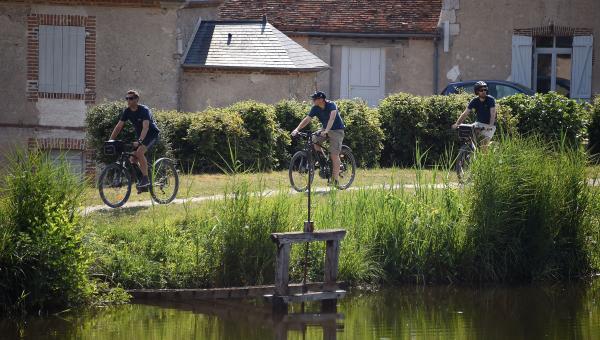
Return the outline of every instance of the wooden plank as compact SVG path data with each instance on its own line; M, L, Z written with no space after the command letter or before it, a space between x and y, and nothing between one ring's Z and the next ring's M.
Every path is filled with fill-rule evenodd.
M310 233L311 232L298 232L276 233L271 234L271 239L279 245L284 244L299 243L317 241L342 240L346 234L346 230L342 229L334 229L330 230L321 230Z
M268 301L272 301L276 299L281 299L285 303L296 303L312 301L330 300L343 298L347 292L343 290L337 290L332 292L312 292L302 293L284 296L274 295L267 294L263 297Z
M276 265L275 272L275 295L289 295L289 290L288 286L289 284L289 262L290 258L291 244L279 244L277 247Z
M324 275L325 291L331 291L336 289L336 285L339 262L340 244L340 240L328 240L326 243L326 251L324 265Z
M164 300L169 301L204 300L238 298L251 298L262 297L266 294L274 294L274 285L264 285L260 286L222 288L204 289L141 289L127 290L134 300ZM324 291L324 282L314 282L306 284L309 291ZM296 294L302 292L302 283L288 284L289 294ZM343 282L337 284L336 289L345 289L347 285Z

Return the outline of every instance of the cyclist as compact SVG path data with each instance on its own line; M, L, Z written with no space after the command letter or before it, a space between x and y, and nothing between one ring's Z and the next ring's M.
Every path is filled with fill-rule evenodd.
M454 130L464 121L471 112L476 113L476 121L473 126L482 130L479 132L483 137L481 144L483 150L485 150L490 143L496 130L495 124L496 118L496 102L494 97L488 95L488 85L483 81L478 81L474 87L475 97L470 101L465 111L461 114L456 123L451 126Z
M119 121L115 127L111 135L110 140L114 140L120 133L126 121L129 121L133 124L138 140L132 144L135 149L134 155L129 159L133 164L137 163L142 173L142 178L137 185L138 189L143 191L148 188L150 184L148 176L148 165L145 153L158 141L160 132L148 107L137 103L140 97L138 92L134 90L129 90L125 98L128 106L122 113Z
M300 123L297 128L292 131L292 136L294 136L303 128L308 125L315 116L321 121L322 128L313 136L313 142L320 143L328 139L330 144L330 155L332 163L332 176L334 185L338 184L341 161L340 156L344 134L345 126L335 103L326 99L325 92L317 91L311 96L314 105L306 117ZM315 150L321 152L322 148L315 144Z

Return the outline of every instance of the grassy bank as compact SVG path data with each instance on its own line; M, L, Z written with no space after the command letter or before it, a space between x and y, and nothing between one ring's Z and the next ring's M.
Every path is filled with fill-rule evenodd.
M503 143L488 154L479 156L474 166L474 182L464 189L447 185L442 189L433 188L432 184L450 184L448 170L429 171L413 170L416 189L375 189L317 195L313 207L317 229L344 227L348 232L341 249L340 279L356 284L376 284L384 282L518 282L580 278L600 269L598 242L600 238L600 191L585 184L590 172L583 152L559 147L553 148L536 139L514 139ZM271 232L300 230L306 215L305 198L299 195L280 194L273 197L263 197L251 194L246 180L231 177L227 199L194 205L143 208L134 214L113 211L91 215L86 224L87 246L94 254L93 273L111 282L129 288L213 287L264 284L273 282L274 246L268 236ZM324 246L315 244L310 249L311 280L320 280ZM297 282L301 276L301 248L293 248L291 278Z

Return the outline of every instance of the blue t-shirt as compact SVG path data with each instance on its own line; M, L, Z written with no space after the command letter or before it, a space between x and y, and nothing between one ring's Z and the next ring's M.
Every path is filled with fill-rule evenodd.
M130 108L126 108L123 112L120 118L121 121L130 121L134 126L138 138L140 137L143 126L143 120L149 120L149 129L147 135L148 136L158 135L160 131L157 126L155 121L148 107L142 105L138 105L137 111L132 111Z
M468 109L473 111L474 110L477 116L477 122L486 124L490 124L491 118L491 108L496 107L496 102L493 96L487 95L484 101L481 101L479 97L476 97L472 99L468 106Z
M310 117L314 117L317 116L323 127L326 128L329 121L330 115L332 111L337 111L335 119L331 128L331 130L336 130L345 129L345 126L342 120L339 112L335 103L330 101L326 101L325 109L321 109L318 105L313 106L309 114Z

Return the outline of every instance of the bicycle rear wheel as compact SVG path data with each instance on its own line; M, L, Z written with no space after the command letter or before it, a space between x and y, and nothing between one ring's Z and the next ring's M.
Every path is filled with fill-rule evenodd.
M340 154L340 159L341 163L340 166L340 170L338 182L338 189L344 190L350 187L353 182L355 178L356 167L356 162L350 148L344 145Z
M473 153L471 149L468 145L463 145L460 149L456 160L455 169L459 182L463 184L468 182L470 179L470 165L473 157Z
M154 201L160 204L167 204L173 201L177 195L179 184L179 177L174 162L167 158L161 158L154 163L150 177L151 179L150 192Z
M106 205L112 208L117 208L122 206L129 199L132 184L131 177L127 169L118 164L109 164L102 172L98 181L98 188L101 199Z
M309 181L312 182L314 177L314 172L309 172L310 168L308 159L306 151L297 151L293 156L290 162L289 171L289 178L292 188L298 192L305 192L308 188Z

